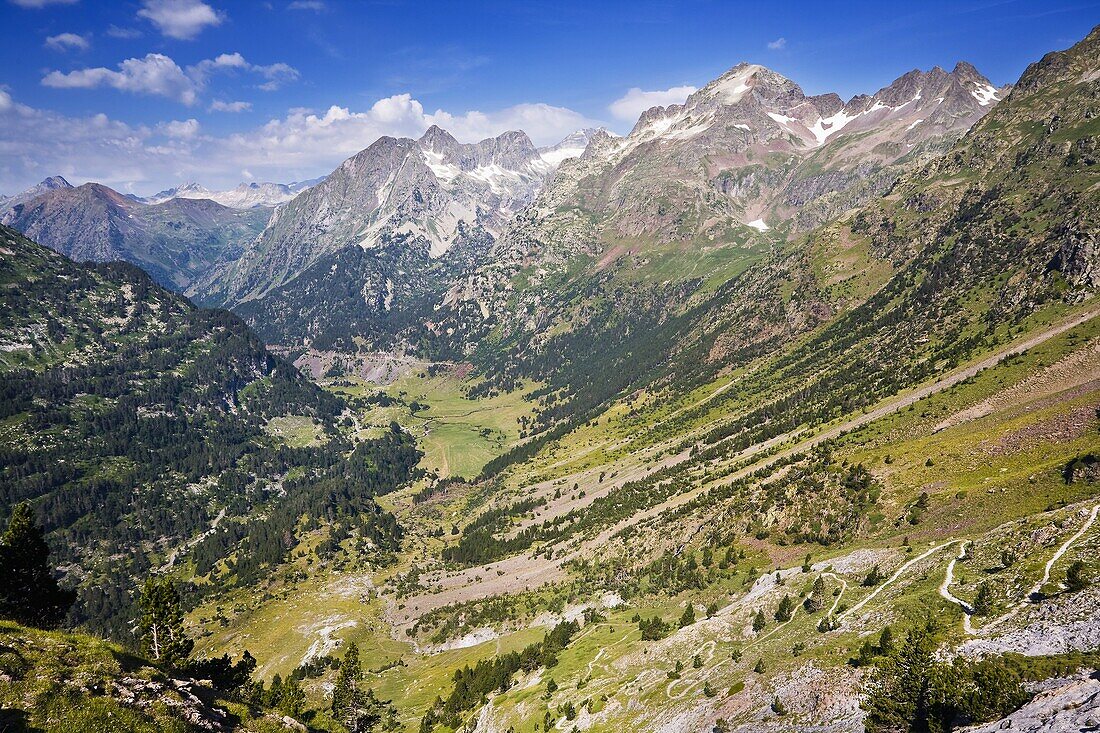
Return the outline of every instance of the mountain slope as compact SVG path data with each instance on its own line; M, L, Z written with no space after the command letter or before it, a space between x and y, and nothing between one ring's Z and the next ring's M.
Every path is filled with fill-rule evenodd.
M344 163L323 182L277 211L266 230L244 253L229 273L210 285L211 292L223 292L225 302L235 304L256 298L288 282L321 258L349 246L381 248L394 241L433 259L443 257L456 242L468 236L497 235L513 213L532 199L555 164L544 159L523 132L511 132L473 144L462 144L435 125L418 140L384 137Z
M904 169L943 150L1003 95L969 65L961 63L952 71L911 72L878 93L844 102L835 95L807 97L796 84L758 65L741 64L691 96L685 104L648 110L628 136L619 139L597 129L562 145L584 153L563 161L537 198L508 221L454 229L458 258L425 241L414 259L400 247L425 227L379 209L382 223L369 224L339 196L325 193L338 185L332 180L293 204L305 211L286 224L282 210L267 231L236 265L232 279L254 271L258 298L206 293L212 303L225 298L271 341L285 345L358 350L420 349L420 356L455 358L471 354L490 334L509 351L538 349L547 330L583 328L589 317L578 304L595 301L599 291L629 323L629 312L678 311L683 303L693 305L767 253L775 242L829 219L887 190ZM432 222L447 218L455 199L438 193L442 181L463 181L462 166L432 162L454 143L442 131L431 131L420 141L381 141L347 163L393 157L373 174L358 172L352 178L377 181L360 196L359 208L369 210L380 196L375 189L418 146L422 157L401 170L418 183L394 184L403 197L421 195ZM371 275L346 281L338 259L371 260ZM468 235L479 230L493 239L491 250L469 245ZM357 245L372 250L367 256L335 255L334 251ZM378 235L377 227L411 226L406 235ZM335 284L335 295L326 294L322 283ZM263 253L266 241L285 243ZM533 186L513 211L539 190ZM326 319L329 310L351 317ZM467 201L483 202L483 191ZM227 290L249 291L243 283Z
M7 201L0 222L76 260L100 262L123 260L142 267L160 284L181 291L221 262L235 257L245 243L261 231L271 213L266 209L234 210L208 200L173 199L156 205L146 205L98 183L73 187L66 185L15 202Z
M986 112L1004 90L996 90L969 65L960 63L950 74L937 67L930 72L912 71L872 96L861 95L844 104L835 94L808 98L795 83L763 67L741 63L691 96L684 104L647 110L626 138L597 137L584 156L566 165L540 199L537 229L515 231L514 239L534 238L540 250L562 234L583 251L599 251L629 238L662 241L699 237L712 241L730 237L730 229L747 224L759 229L777 225L821 196L846 190L879 169L956 138Z
M995 720L1027 702L1038 680L1090 675L1097 667L1096 566L1098 502L1094 471L1100 384L1100 326L1096 302L1096 125L1100 28L1070 51L1051 55L1029 68L1013 91L942 156L911 167L885 197L764 253L725 283L691 292L644 287L614 271L595 280L553 281L559 298L520 324L542 341L514 341L524 360L484 357L490 381L535 375L545 380L531 396L548 425L560 425L489 465L479 481L430 483L392 498L420 548L384 577L394 598L333 608L344 638L378 647L377 688L394 697L407 728L517 730L860 730L870 722L860 704L879 678L905 663L906 635L930 616L939 620L924 651L952 667L950 727ZM271 602L242 598L243 610L210 642L214 649L235 649L260 632L297 662L321 639L314 604L367 577L351 569L346 574L288 586ZM552 659L515 659L542 631L563 619L583 619L582 627Z
M315 540L337 533L354 533L362 540L361 551L381 562L397 546L402 530L373 500L408 479L419 455L407 436L394 429L352 447L335 426L346 404L322 391L269 352L238 318L222 311L201 310L155 284L132 264L78 265L6 228L0 229L0 271L4 386L0 403L4 447L0 467L2 507L30 499L44 521L69 583L81 589L76 619L121 638L127 633L134 581L152 569L186 562L192 574L209 578L205 592L255 580L276 567L307 534Z
M97 730L136 733L157 733L165 731L257 732L306 730L301 724L279 712L228 699L232 696L214 689L210 682L191 679L158 667L120 647L83 634L39 631L0 621L0 674L5 675L0 697L0 726L9 731L32 731L47 730L58 733L84 733Z

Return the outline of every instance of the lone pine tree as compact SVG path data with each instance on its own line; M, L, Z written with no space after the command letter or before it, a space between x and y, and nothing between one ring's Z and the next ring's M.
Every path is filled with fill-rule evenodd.
M152 659L173 667L179 666L186 662L195 643L185 633L183 625L183 612L179 596L171 580L167 578L149 578L145 582L139 603L140 615L138 629L142 650Z
M0 616L26 625L49 629L58 627L75 600L75 592L60 587L49 565L49 549L42 530L36 522L33 511L28 503L24 502L13 507L7 529L0 541Z

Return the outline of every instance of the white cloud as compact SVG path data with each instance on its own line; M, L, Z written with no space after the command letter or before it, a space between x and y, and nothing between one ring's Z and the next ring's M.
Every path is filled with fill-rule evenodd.
M300 77L297 70L282 62L266 65L250 64L240 53L222 54L213 59L203 60L184 70L171 58L162 54L151 53L140 59L128 59L120 63L117 70L100 67L80 69L69 72L51 71L42 80L43 85L55 88L89 88L109 87L128 92L164 96L188 105L194 104L212 74L222 72L243 72L256 74L267 80L259 87L269 91Z
M251 110L252 106L251 102L241 101L231 101L215 100L208 106L208 111L213 112L224 112L237 113Z
M199 131L200 127L200 123L194 118L181 121L172 121L159 124L157 130L169 138L188 139L195 137Z
M407 93L379 99L361 112L335 105L323 111L295 109L260 126L229 135L214 135L204 132L199 121L191 119L169 121L153 127L127 125L100 115L90 118L70 117L21 105L5 93L0 93L0 192L17 192L51 174L61 174L74 183L95 180L124 191L153 192L180 180L197 180L209 187L231 187L241 180L242 171L248 170L258 180L300 180L326 173L382 136L419 137L432 123L445 127L461 141L472 142L513 129L525 129L537 145L556 142L576 129L601 124L572 110L543 103L524 103L496 111L426 112L420 102ZM233 106L233 102L219 102L219 109Z
M127 180L140 180L156 158L146 150L145 143L151 133L145 127L132 127L99 114L86 117L69 117L48 111L35 109L15 101L5 93L0 93L0 190L12 194L50 175L59 174L73 181L97 180L121 185Z
M644 91L637 87L632 88L620 98L611 103L608 108L612 115L619 119L630 121L634 121L645 111L656 106L665 106L682 103L686 100L688 96L696 91L696 87L687 85L670 88L666 90Z
M12 3L18 6L26 8L42 8L51 5L72 4L78 1L76 0L11 0Z
M90 43L86 37L75 33L66 32L47 37L44 44L47 48L58 51L65 51L71 49L82 50L86 50L90 47Z
M767 43L767 48L771 50L781 50L785 48L787 43L786 39L783 36L773 41Z
M175 39L188 40L195 38L205 27L219 25L223 18L211 7L200 0L143 0L142 7L138 12L138 16L146 19L153 23L162 34Z
M285 83L293 81L299 78L299 71L285 63L279 62L268 65L260 65L249 63L238 51L231 54L222 54L213 59L204 60L193 66L188 67L188 73L200 86L204 84L211 74L222 71L244 71L257 74L268 80L259 87L266 91L273 91Z
M431 124L436 124L452 133L458 140L472 142L498 135L507 130L524 130L538 146L556 143L570 133L582 128L599 126L600 123L570 109L542 103L523 103L492 113L470 111L458 116L440 110L424 118Z
M288 10L308 10L318 12L324 11L327 7L325 3L321 0L294 0L287 5Z
M162 54L150 53L141 59L133 58L121 62L117 71L101 67L75 70L67 73L52 70L42 80L43 85L55 88L80 88L89 89L107 86L123 91L169 97L187 105L193 104L197 97L196 84L172 59Z

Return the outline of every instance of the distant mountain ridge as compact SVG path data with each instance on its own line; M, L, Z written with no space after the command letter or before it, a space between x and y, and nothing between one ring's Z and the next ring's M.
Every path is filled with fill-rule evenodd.
M235 258L245 242L255 237L267 222L271 210L261 207L239 211L205 199L174 198L157 204L147 204L100 184L90 183L74 187L59 177L51 177L24 193L0 203L0 223L16 229L46 246L76 260L100 262L122 260L141 266L160 284L178 291L187 289L196 277L209 271L219 263Z
M564 234L585 250L603 238L650 237L663 241L701 236L710 239L727 236L728 229L739 225L776 226L814 200L852 188L880 168L958 138L1007 91L996 88L969 64L959 63L951 74L937 67L928 72L913 70L873 95L859 95L845 103L835 94L807 97L796 83L760 65L741 63L690 96L683 104L652 108L644 113L628 136L617 138L596 134L584 155L566 165L536 203L536 218L546 237ZM542 235L524 228L511 233L513 239Z
M698 248L734 250L760 246L761 236L777 242L814 227L887 191L906 167L941 153L1001 99L1008 88L997 89L969 63L961 62L952 69L913 70L872 95L859 95L845 102L836 94L807 96L796 83L758 64L740 63L690 96L684 103L647 110L625 138L600 129L579 130L556 145L538 149L524 132L512 131L475 143L462 143L435 125L417 139L384 137L348 159L322 181L297 193L277 184L244 184L229 192L212 192L192 183L146 199L186 209L182 202L209 199L252 213L248 226L227 231L220 217L207 217L216 232L192 230L191 239L212 243L208 251L191 263L177 246L170 255L151 255L134 246L117 246L114 232L128 227L83 227L81 237L100 230L94 246L75 243L57 223L74 220L58 211L50 228L41 223L43 212L4 219L61 251L95 259L116 256L150 267L159 279L206 303L236 308L267 340L284 345L308 343L325 331L324 342L350 344L344 337L374 333L360 348L410 348L434 332L436 321L458 319L448 350L471 351L489 324L503 319L507 332L537 322L508 314L546 310L541 285L579 257L598 258L603 268L623 257L646 259L649 249L679 243L684 269ZM518 300L509 287L518 271L535 268ZM281 202L257 231L259 212L276 200ZM324 316L326 309L347 315L339 325Z
M258 207L273 207L287 202L303 191L324 180L324 176L287 184L267 182L243 182L233 189L222 191L212 191L194 182L189 182L157 193L151 196L138 199L144 203L155 204L178 198L197 199L209 199L230 208L243 209Z

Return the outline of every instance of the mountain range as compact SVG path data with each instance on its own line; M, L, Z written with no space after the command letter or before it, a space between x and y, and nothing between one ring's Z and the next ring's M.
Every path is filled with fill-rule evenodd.
M231 208L244 209L259 207L273 207L287 202L303 191L321 182L323 177L286 184L266 182L259 183L255 182L241 183L235 188L227 191L211 191L194 182L189 182L157 193L151 196L138 199L143 203L156 204L178 198L195 199L208 199Z
M736 260L746 241L775 228L773 236L790 237L888 190L908 162L942 151L1009 91L996 88L969 64L959 62L953 70L910 71L884 89L843 102L836 94L807 97L794 82L758 65L741 64L693 94L684 104L646 111L628 136L619 138L599 129L579 131L557 145L538 150L523 133L513 132L472 145L459 143L442 129L433 126L419 140L382 138L323 179L296 184L245 184L217 194L191 183L137 201L151 206L175 203L185 221L167 221L161 211L132 205L113 219L147 219L139 234L104 218L108 196L65 197L66 184L50 190L47 182L4 203L3 221L78 259L126 259L148 268L159 281L209 304L237 307L269 341L288 346L346 344L357 338L370 349L404 348L435 335L422 327L430 311L464 309L471 303L495 318L515 317L494 311L504 283L534 259L550 263L572 262L576 256L637 258L642 240L657 247L687 238ZM236 209L277 205L259 234L255 231L264 210L241 217L209 207L205 224L180 201L209 199ZM181 230L192 240L206 233L207 252L186 262L172 241ZM93 218L100 236L84 236L78 248L63 223ZM324 272L343 260L348 280L329 293L319 292L318 279L334 280ZM335 309L344 315L335 330L322 316ZM135 238L167 240L157 253ZM25 203L44 195L52 204L30 208ZM485 332L477 324L461 323L472 335ZM469 350L471 341L446 348Z

